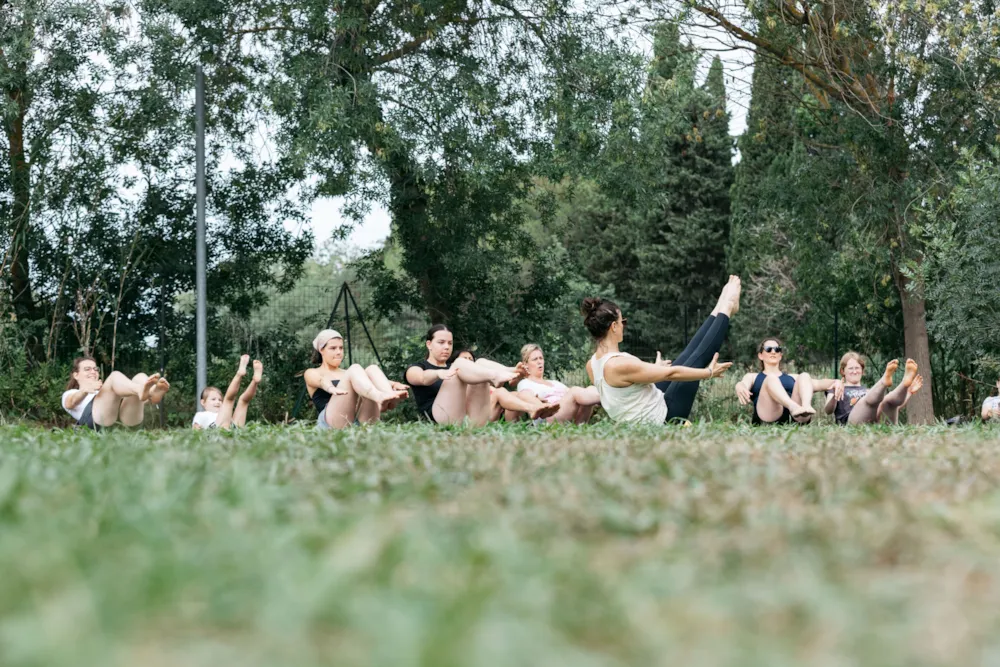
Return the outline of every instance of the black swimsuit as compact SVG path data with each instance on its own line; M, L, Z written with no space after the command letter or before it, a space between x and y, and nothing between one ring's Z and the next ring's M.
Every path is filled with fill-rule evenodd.
M311 398L318 414L322 413L327 406L332 397L330 393L321 388L316 388ZM336 388L339 384L340 380L332 380L331 383Z
M751 389L751 396L753 403L753 408L752 425L775 424L789 424L793 421L791 413L787 408L783 408L781 416L775 422L765 422L761 420L757 411L757 403L766 377L765 373L761 372L756 376ZM779 377L780 382L790 397L795 387L795 378L789 374L783 373Z

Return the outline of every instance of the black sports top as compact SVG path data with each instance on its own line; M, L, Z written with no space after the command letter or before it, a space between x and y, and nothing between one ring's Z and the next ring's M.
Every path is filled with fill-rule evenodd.
M316 388L311 397L311 399L316 409L317 413L321 413L325 408L332 397L330 393L321 388ZM336 388L339 384L340 380L332 380L331 383Z
M755 378L751 390L751 397L754 405L752 420L752 425L760 425L764 423L760 418L757 411L757 404L762 388L763 383L766 378L766 374L760 371ZM795 378L788 374L782 372L779 379L786 392L791 396L795 385ZM781 416L773 423L780 424L786 424L792 422L791 412L784 407Z
M413 392L413 396L420 414L431 421L434 421L432 409L435 400L443 382L439 377L432 385L424 386L414 384L410 385ZM417 363L410 365L407 369L416 367L422 370L445 370L451 365L439 366L432 364L425 359Z

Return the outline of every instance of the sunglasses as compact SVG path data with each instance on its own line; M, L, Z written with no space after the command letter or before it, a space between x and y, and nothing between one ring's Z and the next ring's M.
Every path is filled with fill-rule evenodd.
M763 352L770 353L782 353L783 349L781 346L764 346L762 349Z

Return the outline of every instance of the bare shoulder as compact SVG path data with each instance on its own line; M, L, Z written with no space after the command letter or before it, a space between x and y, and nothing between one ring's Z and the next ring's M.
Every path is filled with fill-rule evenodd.
M757 374L757 373L753 372L749 372L744 375L740 381L748 385L752 384Z

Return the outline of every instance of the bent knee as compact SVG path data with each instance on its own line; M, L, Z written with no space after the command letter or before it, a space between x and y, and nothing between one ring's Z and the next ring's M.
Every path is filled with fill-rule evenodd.
M381 371L380 367L376 364L372 364L364 368L364 370L369 373Z

